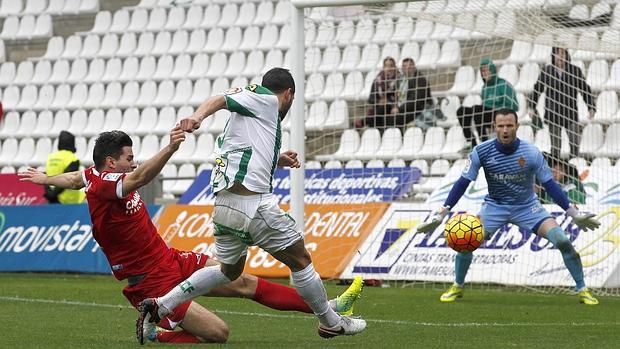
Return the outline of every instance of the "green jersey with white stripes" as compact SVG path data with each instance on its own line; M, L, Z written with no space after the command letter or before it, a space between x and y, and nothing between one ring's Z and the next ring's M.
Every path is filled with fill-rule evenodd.
M211 183L214 193L229 188L237 181L249 190L259 193L270 193L273 189L272 185L273 175L279 158L281 143L281 124L278 111L278 98L268 89L259 85L253 84L243 88L233 88L224 92L227 108L231 114L222 134L217 140L215 167L211 177Z

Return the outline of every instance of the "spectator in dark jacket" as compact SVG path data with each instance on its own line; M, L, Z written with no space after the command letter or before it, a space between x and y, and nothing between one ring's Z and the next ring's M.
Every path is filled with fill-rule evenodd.
M383 70L377 76L373 82L368 100L368 105L367 114L365 118L356 121L356 127L360 128L364 126L382 128L388 125L393 125L394 116L393 112L396 105L396 89L398 74L398 70L394 58L388 57L383 60Z
M587 83L580 68L570 63L571 59L569 54L565 48L553 47L552 52L552 64L545 67L541 72L535 85L534 90L529 100L530 115L533 119L539 117L536 113L536 107L541 93L545 92L545 120L548 126L551 139L551 155L556 159L560 158L561 144L561 132L564 127L569 137L570 151L570 157L578 157L578 148L582 130L578 120L577 95L581 93L588 107L589 119L593 118L596 110L594 98L590 87Z
M417 70L413 58L406 58L402 60L401 74L398 83L396 94L396 104L392 110L392 114L396 115L394 119L393 126L404 128L404 126L412 121L424 110L427 105L432 105L432 100L430 87L425 77L421 76Z

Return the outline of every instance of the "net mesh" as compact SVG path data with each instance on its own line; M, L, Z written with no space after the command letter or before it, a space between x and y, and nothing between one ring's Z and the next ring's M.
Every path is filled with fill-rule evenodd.
M449 0L334 7L305 8L305 86L306 110L305 121L307 166L328 175L345 168L371 178L380 169L382 177L402 176L413 168L421 174L410 177L405 190L390 199L395 202L345 274L382 279L389 284L402 286L417 283L443 286L454 279L454 253L443 246L443 225L427 237L415 233L415 226L444 201L451 186L467 164L467 155L473 145L494 137L491 114L499 105L516 109L519 121L518 137L536 145L544 154L571 199L599 216L604 225L590 236L578 230L557 206L546 206L568 233L583 259L587 283L603 292L618 295L620 281L620 232L617 228L620 178L620 116L617 103L620 86L620 8L612 1L590 2L556 0L490 1ZM560 253L539 237L515 227L507 227L478 250L467 279L478 285L509 285L551 292L565 292L574 283L563 265ZM480 175L454 210L477 213L486 191L485 176ZM486 86L480 70L490 59L495 67L489 72L506 81L513 95L504 88ZM552 69L552 52L565 58L574 68L559 63ZM557 86L558 82L573 86L576 93ZM413 76L407 62L408 57L414 62ZM547 70L556 77L541 79Z

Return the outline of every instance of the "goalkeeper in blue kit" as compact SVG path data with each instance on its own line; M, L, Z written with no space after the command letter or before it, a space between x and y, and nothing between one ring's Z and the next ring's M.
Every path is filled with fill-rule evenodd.
M485 238L489 239L497 230L507 223L511 223L547 239L561 252L565 264L575 282L580 302L589 305L595 305L599 302L585 285L580 255L575 249L562 229L540 203L534 191L535 175L552 198L573 219L573 223L585 231L598 228L600 224L591 213L580 212L576 206L571 205L565 193L553 178L549 167L540 151L533 145L516 138L518 125L516 112L508 109L497 110L492 121L498 138L477 145L470 154L468 163L461 176L453 186L443 206L432 214L427 221L418 227L419 232L431 232L440 225L450 209L454 207L471 182L476 180L480 167L483 167L488 186L488 194L485 198L479 214L485 233ZM444 302L451 302L463 296L464 280L473 258L472 252L459 252L455 261L455 282L439 299Z

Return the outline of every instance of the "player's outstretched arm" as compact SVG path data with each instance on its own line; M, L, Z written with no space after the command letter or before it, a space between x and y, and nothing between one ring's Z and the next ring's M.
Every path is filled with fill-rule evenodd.
M471 181L466 178L461 176L455 183L451 189L449 194L443 206L439 209L434 211L429 217L427 221L418 226L417 231L419 232L426 233L434 231L441 223L452 207L454 207L460 199L469 185Z
M222 95L217 95L209 98L202 103L194 113L193 115L187 118L182 119L179 123L182 130L190 133L196 130L200 127L202 121L207 117L213 114L219 110L226 108L226 98Z
M277 165L279 166L277 167L283 167L298 168L302 165L298 158L298 154L295 151L289 150L280 154Z
M565 210L568 216L572 217L574 223L581 229L585 231L597 229L600 225L600 222L594 218L596 214L584 212L580 212L576 206L571 204L566 194L555 180L551 179L544 183L543 186L547 192L558 205Z
M28 168L25 172L21 172L17 175L21 176L20 181L29 182L41 185L49 185L59 187L65 189L72 189L77 190L82 188L85 186L82 179L81 171L76 171L64 173L54 176L48 176L43 172L33 168Z
M168 145L163 148L155 155L143 163L135 170L127 175L123 180L123 197L130 193L147 184L160 173L164 166L170 158L178 149L180 145L185 139L185 133L178 124L170 132L170 141Z

